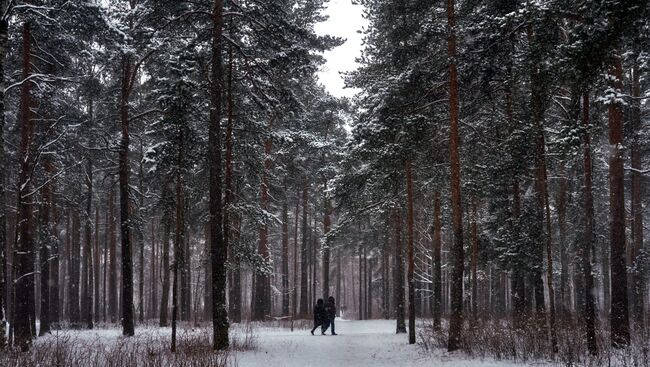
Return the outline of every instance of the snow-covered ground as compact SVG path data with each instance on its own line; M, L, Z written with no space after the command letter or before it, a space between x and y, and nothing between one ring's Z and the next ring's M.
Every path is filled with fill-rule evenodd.
M462 355L451 355L444 351L425 352L418 345L409 345L405 334L395 335L395 321L376 320L360 321L336 320L336 328L337 336L322 336L318 330L315 337L306 330L298 330L263 328L257 329L256 333L258 346L257 350L237 353L236 358L239 366L244 367L270 366L301 367L370 366L375 367L402 366L406 367L433 366L462 367L469 366L492 367L503 367L516 365L506 362L470 359Z
M235 324L231 329L231 341L239 351L228 353L228 366L253 367L265 366L282 367L312 367L359 366L386 367L391 366L418 367L422 366L465 367L473 366L484 367L498 367L519 366L523 364L513 362L471 358L462 353L450 354L441 349L426 352L421 345L408 345L406 334L395 335L395 320L350 321L337 319L336 326L337 336L321 335L319 329L313 337L307 329L297 329L292 332L289 328L264 326L255 323L251 330L249 324ZM115 358L122 359L120 366L139 366L146 361L150 365L175 365L191 357L202 365L212 365L220 359L210 360L211 356L216 358L210 347L211 332L207 324L200 327L193 327L184 323L179 329L179 354L169 354L170 328L160 328L153 325L137 327L135 337L123 338L119 328L98 328L94 330L65 330L37 339L30 361L39 361L44 354L48 360L53 358L66 364L84 366L86 360L94 360L98 366L111 365L108 361ZM249 335L253 335L255 349L243 351L239 348ZM129 356L138 356L139 361L128 360ZM538 366L547 364L534 363Z

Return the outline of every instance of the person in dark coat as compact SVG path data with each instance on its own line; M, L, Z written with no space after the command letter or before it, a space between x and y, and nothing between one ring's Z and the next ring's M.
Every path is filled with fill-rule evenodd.
M311 334L314 335L314 332L318 327L323 325L327 319L325 311L324 303L323 299L318 299L316 304L314 307L314 326L312 330L311 329Z
M322 326L322 334L324 335L329 326L331 325L331 335L337 335L335 331L335 326L336 308L335 301L334 297L330 296L327 303L324 308L326 316L326 320Z

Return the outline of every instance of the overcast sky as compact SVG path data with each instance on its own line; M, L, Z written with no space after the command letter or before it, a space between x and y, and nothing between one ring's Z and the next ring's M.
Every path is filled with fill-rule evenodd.
M354 70L356 67L355 58L360 55L362 40L362 35L356 32L363 28L367 24L362 16L362 5L352 5L352 0L330 0L328 6L326 13L329 17L328 21L321 23L316 26L316 31L320 34L328 34L345 38L347 41L341 46L324 54L327 62L319 73L320 80L330 93L336 96L351 96L355 94L355 90L349 89L344 89L344 82L339 72Z

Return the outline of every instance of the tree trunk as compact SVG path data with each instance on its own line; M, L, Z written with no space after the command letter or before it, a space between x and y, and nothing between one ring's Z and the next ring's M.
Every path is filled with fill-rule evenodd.
M396 333L406 333L404 295L405 291L404 286L403 251L402 246L402 238L401 229L402 223L400 209L398 208L393 208L394 228L395 232L394 239L395 243L394 247L395 251L395 262L393 279L394 297L394 302L396 322Z
M0 19L0 349L4 348L6 344L6 337L5 339L7 315L5 309L9 302L5 299L7 292L7 276L8 278L6 253L7 245L5 192L7 171L5 167L4 133L5 117L5 60L8 49L8 20L4 19ZM7 0L0 0L0 13L4 13L7 6Z
M138 318L141 324L144 322L144 269L145 265L144 258L144 232L145 228L144 221L144 217L142 212L144 209L144 185L143 181L144 175L143 165L144 157L143 145L141 140L140 149L140 156L139 173L138 177L139 181L139 203L137 211L139 217L137 221L138 227L136 233L138 240L139 259L138 296Z
M74 206L72 209L72 227L70 247L70 257L68 267L68 274L69 278L68 283L68 314L71 326L74 328L79 328L81 320L80 309L80 268L81 264L80 253L80 239L81 235L80 222L80 215L78 206Z
M158 293L158 270L156 264L158 261L157 244L155 236L155 225L153 220L151 223L151 276L150 284L151 288L150 290L151 294L149 318L155 318L157 314L157 305L158 301L157 297Z
M330 242L327 237L329 233L331 225L331 218L330 220L331 208L330 201L327 195L327 180L324 176L323 179L324 206L323 229L323 238L324 238L322 254L322 287L323 299L327 300L330 295ZM326 140L327 138L327 132L326 134Z
M451 191L453 234L453 242L451 250L451 309L448 346L448 351L454 351L460 348L461 333L463 322L462 308L463 304L463 280L464 262L462 216L462 208L460 186L460 160L459 153L460 143L458 127L459 110L456 57L456 45L454 0L446 0L446 5L448 41L448 54L450 61L449 67L450 91L450 155L451 177Z
M611 331L611 345L618 348L628 346L630 341L627 284L627 272L625 254L626 245L625 238L625 214L624 181L623 140L623 124L622 107L618 101L610 101L609 108L609 141L610 147L609 170L610 204L610 213L611 257L610 262L612 287L611 292L611 311L610 315ZM618 98L623 89L622 78L622 67L620 57L616 56L610 71L610 77L613 81L611 87L615 89Z
M580 253L582 261L582 271L584 279L584 293L585 301L584 318L586 329L587 346L590 353L594 355L598 353L596 340L595 325L596 320L592 266L591 258L595 240L594 208L592 186L592 167L590 129L589 112L589 95L586 91L583 96L583 121L584 129L583 135L584 153L583 157L584 169L585 220L586 225L584 238Z
M433 246L433 272L432 276L433 282L433 294L432 307L433 325L435 329L440 330L441 328L442 304L442 277L441 248L442 243L441 236L441 218L440 195L440 191L435 191L434 208L434 230L432 242Z
M289 240L288 225L288 206L287 199L286 197L283 205L282 224L282 316L285 316L289 315L289 267L288 260L289 253L288 244ZM285 194L286 192L286 184L285 186Z
M472 243L471 272L471 312L472 322L476 324L478 317L478 281L477 277L478 273L478 237L477 222L478 218L476 201L472 203L471 229Z
M178 296L178 283L181 282L181 320L187 320L190 318L185 313L189 311L184 303L184 292L189 291L185 287L184 281L185 259L184 252L185 240L184 229L185 231L184 214L183 179L182 171L184 152L184 127L179 124L178 129L178 154L176 168L176 183L175 194L176 198L175 205L175 226L174 249L172 304L172 342L171 351L176 352L176 335L179 303ZM179 271L180 269L181 275L179 280Z
M232 234L231 231L232 222L230 216L231 207L233 200L233 177L234 115L233 81L234 73L234 63L233 48L231 45L228 50L229 57L227 83L228 92L227 99L227 119L226 136L225 191L223 219L223 230L224 246L229 249L229 255L230 261L233 267L230 274L229 303L229 312L231 321L238 323L241 322L241 291L240 287L235 285L241 284L240 275L239 260L231 243ZM230 24L232 32L232 20Z
M22 83L20 95L20 106L18 120L21 126L20 167L18 202L18 213L17 231L18 237L14 254L14 301L12 325L14 333L14 342L22 351L26 351L30 348L32 339L32 325L35 321L30 313L34 306L34 248L32 203L27 195L31 190L29 177L33 160L31 153L31 148L33 136L33 121L31 117L31 98L30 83ZM23 24L22 39L22 80L27 79L31 74L31 23L27 21Z
M92 163L90 159L87 159L86 179L87 183L86 206L84 216L84 246L83 251L82 290L82 301L81 299L83 320L87 328L93 329L93 303L92 296L93 292L92 257L92 180ZM89 112L92 114L92 104Z
M414 221L413 198L412 165L410 158L406 163L407 195L407 215L408 245L408 265L407 276L409 300L409 312L408 334L409 344L415 344L416 339L415 330L415 291L414 268Z
M299 220L300 200L298 195L297 197L295 211L294 237L293 260L293 279L292 302L292 316L291 331L293 331L293 322L297 317L297 302L298 270L298 224Z
M40 322L39 337L50 332L50 303L51 299L50 294L51 283L50 272L50 249L55 246L54 227L51 221L52 207L53 207L52 186L51 182L47 182L42 189L42 201L40 217L40 267L41 302L40 313ZM50 159L45 157L43 165L47 173L46 177L47 181L52 179L53 169Z
M169 295L170 281L170 245L169 247L171 228L171 213L173 202L171 188L171 180L165 182L163 189L163 209L162 224L163 228L162 247L162 269L163 274L162 281L162 287L160 311L160 320L159 324L162 328L168 326Z
M221 166L221 136L222 60L221 54L222 48L223 16L223 0L215 0L212 15L212 43L211 48L212 56L211 67L209 143L208 157L209 161L209 208L211 255L213 308L212 306L213 330L213 349L225 350L229 345L228 334L229 325L228 320L226 298L226 276L225 267L228 254L228 248L224 242L223 231L223 210L221 198L222 193L221 180L222 173Z
M632 97L636 98L632 101L631 120L632 129L631 162L632 169L631 176L632 214L633 220L632 235L633 233L632 254L632 291L633 298L632 302L633 318L638 329L645 329L644 304L646 284L645 278L644 249L643 250L644 243L643 204L642 169L643 153L641 139L642 129L641 120L640 79L638 62L635 60L632 71ZM637 53L634 58L638 58Z
M132 65L131 55L126 54L122 56L122 73L120 107L121 133L121 139L119 153L119 179L120 201L120 218L122 285L121 301L122 321L122 332L124 336L134 336L133 286L133 274L131 240L131 225L129 203L129 177L130 173L129 154L130 135L129 130L129 99L131 91Z
M570 246L567 242L567 234L566 219L567 205L566 207L568 181L566 175L566 166L564 162L561 162L560 175L558 187L557 210L559 233L560 261L561 263L560 286L560 295L558 305L560 306L559 313L561 318L565 318L569 315L568 306L570 298L568 293L569 289L568 279L569 265L569 256L566 249Z
M99 322L100 316L100 304L102 303L100 299L100 262L99 239L99 201L95 208L95 220L94 224L95 228L95 232L93 248L93 272L94 276L93 278L94 282L93 283L94 292L93 296L94 300L94 307L93 314L95 322Z
M302 229L301 261L300 300L299 315L304 318L309 314L308 300L308 284L307 253L307 221L308 199L308 186L307 177L303 175L303 185L302 202L303 206Z

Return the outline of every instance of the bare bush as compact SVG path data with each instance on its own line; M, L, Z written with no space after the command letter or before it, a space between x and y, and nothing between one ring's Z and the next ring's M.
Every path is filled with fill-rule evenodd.
M552 365L565 366L579 366L592 367L611 366L650 367L650 342L640 331L635 333L630 347L623 349L612 348L609 340L609 331L600 327L597 332L597 341L600 353L595 356L590 355L587 349L585 333L581 324L567 320L562 321L562 328L558 328L558 353L554 354L545 329L532 322L523 328L514 328L510 322L505 320L480 321L472 326L465 322L460 349L471 358L492 358L498 360L507 360L520 363L529 362L546 362ZM444 322L439 330L434 328L432 322L424 322L421 329L419 344L426 352L436 348L447 348L448 325Z
M184 328L179 331L176 354L170 351L170 340L169 329L148 328L142 329L136 336L127 338L119 336L119 330L107 329L92 331L81 331L60 330L44 337L38 338L29 352L23 353L16 350L9 350L0 354L0 367L47 367L51 366L62 367L129 367L133 366L156 367L178 366L183 367L223 367L236 365L236 352L255 349L258 345L254 327L249 324L235 325L231 334L231 348L227 351L212 351L212 330L204 326Z

